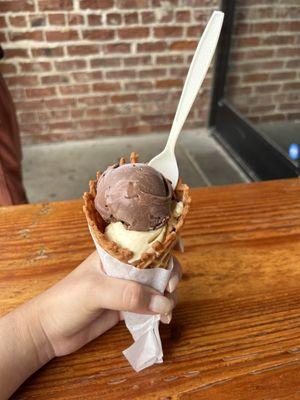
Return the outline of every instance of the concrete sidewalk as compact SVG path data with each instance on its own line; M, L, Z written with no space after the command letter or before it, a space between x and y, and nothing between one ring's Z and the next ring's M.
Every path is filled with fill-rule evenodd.
M38 202L55 201L79 198L88 188L88 181L95 176L96 170L103 170L109 165L117 161L120 156L124 156L128 159L131 152L135 151L139 153L141 162L146 162L163 149L167 139L167 134L150 134L152 135L132 136L107 138L103 137L93 140L26 146L24 148L24 159L23 164L24 180L29 199L33 203ZM247 177L209 134L204 128L202 131L183 133L177 146L176 150L180 173L184 181L192 187L229 184L234 183L247 182Z

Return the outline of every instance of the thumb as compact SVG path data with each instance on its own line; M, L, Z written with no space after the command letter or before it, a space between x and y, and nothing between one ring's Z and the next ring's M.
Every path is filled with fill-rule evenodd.
M95 287L95 297L91 296L96 300L97 307L121 311L128 311L145 314L166 314L170 313L174 306L173 300L166 297L150 287L128 280L114 278L104 275L102 275Z

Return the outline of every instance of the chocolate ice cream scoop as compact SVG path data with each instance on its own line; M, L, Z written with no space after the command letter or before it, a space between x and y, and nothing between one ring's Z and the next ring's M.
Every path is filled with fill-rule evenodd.
M140 163L134 164L125 164L108 168L99 179L97 185L97 194L95 200L95 207L105 221L108 223L119 221L123 222L127 229L138 231L147 231L159 228L167 222L170 216L172 201L174 194L171 184L164 176L148 165Z

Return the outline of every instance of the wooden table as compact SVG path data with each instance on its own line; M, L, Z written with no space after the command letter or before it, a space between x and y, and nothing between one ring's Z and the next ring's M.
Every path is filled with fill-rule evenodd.
M180 287L180 302L176 309L171 325L161 327L164 351L164 364L151 367L137 374L129 366L120 352L131 343L130 335L122 323L104 335L70 356L53 360L24 384L15 395L14 399L177 399L287 399L291 400L300 399L300 180L293 179L271 182L208 188L193 190L193 203L183 234L186 251L180 258L184 267L184 275ZM0 209L0 315L5 313L48 287L68 273L94 249L82 211L82 201L73 201L4 208Z

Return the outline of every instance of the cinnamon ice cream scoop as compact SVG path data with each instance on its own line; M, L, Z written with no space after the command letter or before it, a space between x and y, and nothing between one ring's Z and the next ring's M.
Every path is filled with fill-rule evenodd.
M170 182L160 173L148 165L141 163L134 164L126 164L110 167L102 174L97 183L97 194L95 200L95 207L102 217L108 223L119 221L123 223L128 230L141 231L147 231L156 229L166 224L170 217L172 204L174 197L174 192Z

